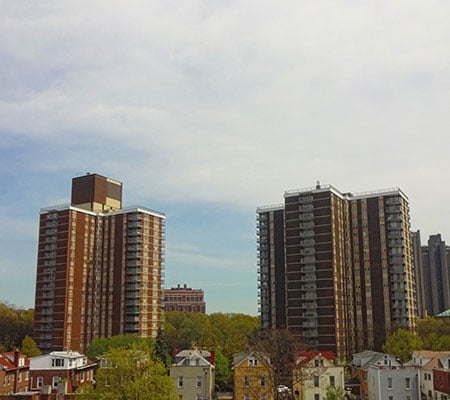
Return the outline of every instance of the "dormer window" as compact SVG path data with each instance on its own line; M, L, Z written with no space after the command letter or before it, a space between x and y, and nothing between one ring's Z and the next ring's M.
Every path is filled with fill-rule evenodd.
M53 358L52 361L52 367L64 367L64 359L62 358Z
M249 358L248 361L248 365L251 366L257 366L258 364L258 359L256 358Z

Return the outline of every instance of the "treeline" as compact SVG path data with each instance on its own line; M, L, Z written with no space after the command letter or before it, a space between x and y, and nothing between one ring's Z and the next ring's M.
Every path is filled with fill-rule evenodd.
M31 337L33 333L34 310L32 309L23 310L16 307L5 302L0 302L0 351L9 351L20 348L25 337Z
M410 360L413 351L418 350L441 351L450 351L450 319L443 318L428 317L424 319L418 320L415 332L402 329L398 330L388 338L383 348L384 352L397 356L403 362Z

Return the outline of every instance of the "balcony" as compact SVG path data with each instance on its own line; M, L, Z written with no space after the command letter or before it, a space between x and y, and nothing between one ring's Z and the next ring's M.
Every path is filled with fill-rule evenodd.
M139 229L129 229L128 232L128 236L131 237L140 236L142 235L142 231Z
M300 237L303 238L314 237L314 231L312 230L308 230L304 231L301 231L299 234Z
M300 223L299 225L300 229L310 229L314 227L314 222L303 222L305 223Z
M313 206L312 204L308 204L304 205L300 205L299 208L300 211L312 211L314 207Z
M315 262L316 260L314 256L304 256L306 257L302 257L300 262L303 263L308 263Z
M318 330L316 329L312 329L310 330L306 330L303 332L303 336L307 338L314 338L318 337Z
M304 204L311 203L313 200L313 196L300 196L298 200L299 204Z
M391 205L401 204L401 200L400 197L390 197L392 198L387 198L386 200L386 204Z
M300 214L299 218L301 222L302 221L312 221L314 218L314 214L312 213L303 213L305 214Z

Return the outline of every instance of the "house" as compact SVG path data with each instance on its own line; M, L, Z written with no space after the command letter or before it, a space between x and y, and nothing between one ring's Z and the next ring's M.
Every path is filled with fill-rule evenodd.
M400 366L400 363L394 356L379 352L368 350L353 354L352 360L348 367L350 370L351 379L346 382L346 388L351 387L352 398L361 399L363 400L368 399L368 372L369 366L373 364L377 365L392 366Z
M420 390L423 399L450 399L450 389L449 385L450 379L450 352L446 351L426 351L422 350L413 352L410 364L416 366L419 372Z
M270 359L265 355L255 351L241 353L235 354L233 358L232 368L234 375L234 398L241 400L274 400L273 374L272 373Z
M27 392L29 388L29 358L18 351L14 351L12 352L6 352L0 353L0 395L5 394L12 394L22 392Z
M175 362L170 369L170 375L174 380L180 400L210 400L214 399L215 376L214 353L203 350L193 349L191 350L184 350L176 354L175 358Z
M95 363L88 361L87 357L77 352L68 351L54 351L48 354L30 358L30 390L38 390L45 394L55 393L69 395L75 392L77 388L83 384L92 382L96 365Z
M368 379L368 400L420 400L419 379L418 371L415 366L390 365L376 364L371 364L368 368L367 381Z
M344 367L336 365L334 352L328 351L303 351L298 356L296 362L296 366L293 372L293 389L294 399L299 400L321 400L326 396L326 392L329 386L332 386L344 388Z

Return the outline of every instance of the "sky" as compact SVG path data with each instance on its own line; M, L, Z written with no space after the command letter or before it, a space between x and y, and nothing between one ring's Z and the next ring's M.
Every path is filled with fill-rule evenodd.
M192 0L64 1L0 0L0 285L0 300L23 307L34 307L38 220L41 208L70 202L71 179L90 171L123 181L125 206L140 205L166 213L166 288L182 284L205 291L208 312L241 312L257 316L256 207L283 201L284 191L313 186L317 181L334 186L342 192L358 192L399 187L409 196L412 228L421 230L423 243L430 234L440 233L450 243L449 186L448 182L450 131L450 2L441 0L341 1Z

